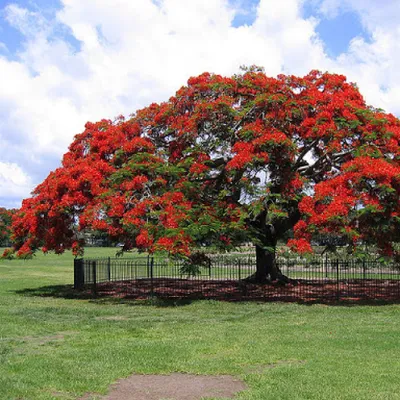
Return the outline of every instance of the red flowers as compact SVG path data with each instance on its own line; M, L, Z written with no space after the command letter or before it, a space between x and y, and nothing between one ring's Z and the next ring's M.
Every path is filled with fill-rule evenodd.
M153 249L156 251L166 251L173 255L177 255L186 256L190 255L190 248L191 240L183 231L179 231L177 234L170 237L161 237L155 244Z
M310 243L306 239L300 238L302 239L290 239L287 244L288 246L291 250L301 254L312 253L313 251Z
M243 151L244 152L240 152L235 156L233 157L231 161L229 161L226 168L229 170L232 169L240 169L244 167L249 163L251 162L254 156L250 153Z
M141 230L139 234L136 238L136 244L139 248L143 248L147 249L151 247L153 243L153 237L149 234L148 230L144 229L142 230Z
M130 181L124 182L123 187L126 190L142 190L147 182L148 182L148 178L146 176L142 175L137 175Z
M189 171L190 173L199 175L208 170L209 170L209 167L208 167L202 163L196 162L190 167Z

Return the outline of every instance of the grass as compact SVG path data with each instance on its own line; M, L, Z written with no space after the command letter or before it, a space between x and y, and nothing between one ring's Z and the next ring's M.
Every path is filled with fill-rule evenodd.
M111 382L134 373L161 373L180 372L200 374L233 374L245 380L249 389L239 395L239 399L400 399L400 305L388 305L337 306L269 303L228 303L212 301L203 301L168 303L155 300L144 302L120 302L116 300L90 300L57 298L37 295L42 290L28 290L42 287L72 284L72 255L55 256L50 254L25 261L16 260L0 262L0 399L47 399L77 399L85 393L106 393ZM88 249L88 256L113 256L112 249Z

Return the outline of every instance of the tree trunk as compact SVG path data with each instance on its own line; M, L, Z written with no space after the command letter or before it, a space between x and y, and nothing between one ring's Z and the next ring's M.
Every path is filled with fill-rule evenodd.
M273 251L269 251L257 245L256 246L256 273L252 276L252 280L257 283L264 283L268 281L277 281L283 283L287 283L291 280L284 275L282 273L276 263L275 251L275 247L273 247Z
M256 266L255 281L261 283L266 282L268 277L273 270L275 265L276 265L275 260L275 253L264 250L261 246L256 245Z
M256 219L252 221L252 226L256 233L256 239L255 243L256 251L256 273L246 279L248 281L259 283L272 282L289 283L291 280L282 274L276 263L275 251L278 239L277 231L274 225L266 223L267 210L265 210L259 214Z

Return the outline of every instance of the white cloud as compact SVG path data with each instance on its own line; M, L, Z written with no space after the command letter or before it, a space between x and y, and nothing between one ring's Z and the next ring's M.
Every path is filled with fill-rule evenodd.
M348 52L340 56L332 65L333 69L348 76L349 80L356 81L368 103L400 116L400 71L399 67L400 63L400 6L398 0L385 0L380 2L378 7L376 0L323 0L320 4L320 11L329 16L335 16L341 11L350 11L359 15L365 30L371 37L367 40L361 37L357 37L352 40Z
M398 0L382 0L378 2L375 0L307 0L319 5L319 9L321 13L330 18L334 18L341 12L356 12L359 16L366 29L373 31L378 27L390 30L399 26L398 18L400 12L400 8Z
M6 163L0 162L0 192L7 206L12 207L16 204L18 204L18 200L22 197L28 197L32 189L32 183L30 178L17 164L13 163Z
M43 31L48 30L48 26L47 22L43 16L38 12L33 12L26 9L22 8L15 4L9 4L6 8L5 18L8 23L18 29L21 33L27 37L32 37L36 35L39 31Z
M254 25L254 31L263 37L269 37L274 43L282 59L281 67L284 72L291 74L304 74L308 72L312 69L326 69L328 65L326 56L324 53L322 44L315 32L317 21L315 18L303 19L301 15L301 7L303 2L298 0L274 1L276 0L261 0L258 9L258 17Z
M399 39L399 27L394 21L390 29L386 25L386 18L395 21L393 1L387 1L374 13L372 0L306 0L317 2L325 14L340 12L345 7L359 13L365 26L371 33L373 40L369 43L360 38L354 39L347 54L342 55L338 60L332 60L324 53L323 44L315 33L317 19L301 17L304 0L260 0L256 13L256 20L251 26L231 27L236 13L244 14L243 1L213 0L140 0L63 0L63 7L51 21L38 11L33 12L12 4L5 8L6 19L25 36L26 42L14 62L0 55L0 76L7 78L2 80L0 94L0 162L4 165L16 165L30 176L24 185L36 185L57 165L74 135L82 131L86 120L95 121L102 118L112 118L121 113L127 115L155 101L167 100L190 77L206 71L229 75L237 72L240 65L258 64L265 67L267 73L273 76L281 72L302 75L313 69L336 71L349 75L350 80L358 82L369 103L400 114ZM80 42L80 48L76 48L58 32L68 32ZM9 181L8 186L20 187L13 181ZM5 196L0 190L0 203Z

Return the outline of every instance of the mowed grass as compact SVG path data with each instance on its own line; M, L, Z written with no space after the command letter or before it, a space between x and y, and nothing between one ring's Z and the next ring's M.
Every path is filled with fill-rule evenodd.
M307 305L280 303L232 303L209 301L166 303L155 299L145 302L69 299L36 295L42 290L28 290L40 287L73 284L73 257L68 254L62 256L38 254L33 260L0 261L0 399L76 399L87 393L106 394L110 384L133 373L152 374L164 374L175 372L202 374L231 374L243 379L249 388L237 396L242 399L400 399L400 305L373 305L347 306ZM116 249L88 249L87 256L113 256Z

